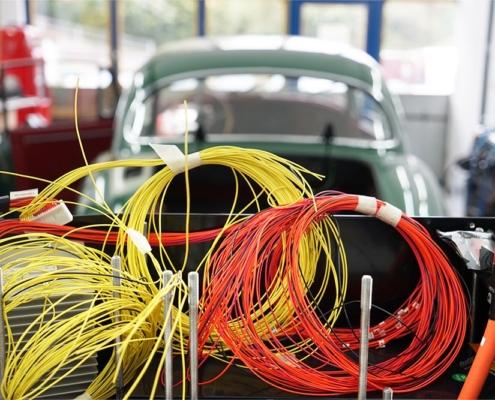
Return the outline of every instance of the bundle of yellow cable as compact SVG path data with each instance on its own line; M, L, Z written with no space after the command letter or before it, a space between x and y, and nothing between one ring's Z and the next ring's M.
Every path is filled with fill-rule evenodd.
M136 245L136 241L143 243L146 239L139 236L148 221L149 231L160 233L162 229L160 222L156 222L151 211L163 209L163 203L167 189L177 172L163 159L155 160L128 160L86 165L65 175L41 192L33 202L21 213L21 218L28 218L42 207L41 203L54 199L62 189L88 174L92 180L92 173L106 169L127 166L153 166L164 165L164 168L147 180L123 207L121 219L117 218L103 200L103 209L119 228L121 240L117 246L117 254L121 254L124 260L123 264L131 276L153 282L153 278L148 268L145 255L148 255L155 269L155 276L160 274L166 265L175 270L184 270L188 259L189 243L187 239L183 265L179 267L173 265L164 246L160 244L159 257L161 262L144 246ZM302 198L312 195L311 188L304 178L304 174L309 174L319 178L323 178L294 163L270 153L259 150L227 146L207 148L194 155L188 155L187 127L186 129L185 152L182 169L186 176L187 206L185 229L187 237L189 226L189 204L188 159L194 157L196 165L199 157L199 165L221 165L231 169L237 183L239 178L245 179L253 193L252 203L256 203L259 196L263 193L268 196L269 204L275 207L290 204ZM176 313L185 332L188 332L188 321L186 315ZM233 203L226 227L239 219L233 213L237 196ZM260 186L262 193L256 193L251 181ZM195 268L199 270L209 254ZM134 240L128 240L131 230L134 234ZM158 288L156 284L152 293L156 294Z
M153 167L163 165L164 167L147 181L141 187L123 207L121 218L116 217L103 199L101 207L92 207L95 211L105 213L119 231L119 241L115 252L122 257L122 269L131 279L139 280L147 285L148 295L141 298L153 301L159 294L159 280L152 276L160 276L166 265L176 271L184 271L188 260L189 242L187 238L189 231L189 205L190 201L188 173L190 167L189 158L194 159L194 166L209 165L222 165L231 169L237 183L239 178L245 179L253 191L253 203L257 203L257 199L262 193L266 195L271 206L276 207L289 205L304 197L312 196L311 188L304 178L305 173L321 179L322 177L307 170L296 164L267 152L230 146L208 148L192 155L188 155L188 142L186 129L184 158L178 172L166 158L151 160L130 160L114 161L90 165L86 162L86 166L67 173L41 192L21 213L21 219L28 219L42 208L46 202L55 199L60 192L76 181L89 175L96 189L92 173L109 168L142 166ZM159 261L152 252L143 231L146 223L149 231L160 234L162 230L160 222L156 222L153 215L155 210L162 210L168 186L176 174L185 172L187 208L185 228L186 236L184 261L182 266L173 265L163 243L159 247ZM174 320L178 322L178 332L175 336L177 346L175 350L184 354L184 335L188 335L188 320L186 314L174 307ZM286 277L280 277L278 284L281 289L272 291L276 297L267 299L267 304L281 304L286 297ZM163 320L158 310L148 315L146 320L139 320L143 325L157 320L159 329L163 329ZM301 261L308 264L307 271L312 271L306 278L311 281L313 272L313 259ZM233 214L234 203L226 226L238 220L239 216ZM153 358L159 348L154 345L149 353L145 351L147 359ZM211 250L196 267L198 271L211 255ZM148 270L147 257L155 268L154 274ZM289 306L280 309L280 316L283 320ZM261 193L256 193L250 181L261 187ZM215 247L218 237L211 248ZM95 199L89 199L98 205Z
M27 234L0 240L0 259L5 280L4 291L4 305L8 343L2 394L4 399L29 399L50 394L51 389L58 385L56 392L60 393L61 388L72 383L70 375L76 373L76 383L80 383L80 368L88 368L87 361L105 349L114 350L116 337L122 338L121 355L125 384L132 384L127 396L132 393L150 364L149 354L156 352L158 347L169 347L172 343L163 343L163 296L183 283L176 279L161 289L155 297L151 295L146 283L136 280L126 273L122 272L122 286L113 286L112 278L115 273L110 266L108 256L84 245L46 234ZM115 367L113 355L106 366L86 389L86 393L93 399L107 399L115 392ZM154 392L158 384L161 367L155 371ZM31 310L31 314L23 315L26 309ZM171 310L167 310L167 318L171 318ZM19 317L24 323L19 326Z
M250 180L260 186L262 193L266 193L272 206L280 206L292 203L300 199L311 195L311 189L303 177L303 173L311 173L305 169L289 161L269 153L258 150L230 147L212 147L199 152L202 165L220 165L231 169L236 181L236 194L239 186L238 181L239 177L243 178L251 186ZM143 231L146 225L152 231L158 233L162 232L161 220L149 211L164 209L163 203L167 196L167 189L175 176L174 171L167 165L144 183L123 207L121 220L123 224L139 232ZM151 282L152 276L147 265L145 255L132 241L125 242L127 236L122 232L119 248L127 247L127 251L119 250L125 257L130 275L144 277ZM160 243L159 250L160 264L153 255L149 256L155 268L155 274L160 274L166 264L173 269L185 271L188 258L189 243L186 237L184 261L183 265L179 268L173 264L164 245ZM228 220L223 229L238 221L244 210L235 215L233 213L236 203L236 196L232 205ZM188 316L174 311L174 317L180 320L183 331L188 334ZM206 260L220 237L220 233L203 260L193 268L199 270ZM189 204L187 204L186 221L184 229L187 237L189 226ZM257 193L252 187L253 199L245 208L256 202L261 193ZM185 155L186 190L189 191L187 160ZM189 193L185 196L189 203Z
M118 160L92 164L88 164L68 172L52 182L41 179L39 180L48 184L33 200L30 204L22 208L20 216L20 220L28 220L35 214L41 210L46 204L55 199L62 190L67 189L74 191L89 202L83 206L94 212L106 215L112 220L115 220L115 216L112 210L110 210L104 201L103 204L96 200L69 187L77 181L97 172L110 169L122 167L155 167L163 165L163 161L159 159L127 159L125 160ZM23 175L13 173L13 175L22 177ZM35 177L28 177L31 179L39 179Z

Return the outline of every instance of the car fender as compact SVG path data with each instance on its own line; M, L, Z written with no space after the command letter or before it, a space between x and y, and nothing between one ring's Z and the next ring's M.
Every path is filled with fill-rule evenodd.
M445 215L442 192L438 180L426 163L417 157L412 155L405 155L392 153L384 157L381 163L375 164L374 168L379 170L374 174L377 181L378 191L381 197L397 207L407 214L413 216L434 216Z

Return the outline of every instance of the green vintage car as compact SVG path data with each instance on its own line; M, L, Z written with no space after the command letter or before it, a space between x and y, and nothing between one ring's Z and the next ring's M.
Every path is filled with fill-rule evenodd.
M399 103L389 92L383 80L379 64L364 52L318 39L294 36L239 36L216 38L192 38L167 45L135 73L132 85L120 100L115 120L113 144L110 151L99 156L97 161L133 158L157 158L149 143L175 144L183 149L186 115L183 100L187 101L188 139L189 152L196 152L210 146L231 145L265 150L294 161L315 172L325 175L325 180L309 179L315 193L327 189L373 196L392 203L410 215L443 215L442 194L437 180L425 163L408 152ZM194 212L225 212L230 210L231 196L227 204L224 194L233 185L232 172L224 167L204 166L190 171ZM152 168L131 167L104 171L93 176L107 203L117 212L142 183L155 172ZM184 212L184 196L183 181L179 175L167 193L167 207L170 212ZM89 179L84 186L84 192L94 198L99 198Z

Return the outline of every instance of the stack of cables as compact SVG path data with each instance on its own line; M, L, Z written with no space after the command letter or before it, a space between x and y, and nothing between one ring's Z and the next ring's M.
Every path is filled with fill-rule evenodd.
M210 357L246 367L262 380L282 390L305 395L340 395L356 392L358 378L359 329L336 328L335 324L346 308L347 268L345 249L340 237L336 213L355 212L372 215L395 227L412 249L420 269L420 279L416 288L400 308L368 332L371 349L382 348L394 339L409 338L409 347L382 362L370 364L368 371L369 390L391 387L397 392L411 392L426 386L440 376L453 361L463 343L467 321L467 304L461 280L443 253L423 227L391 205L372 198L336 193L320 193L314 197L267 209L222 228L199 232L166 233L158 229L147 236L152 246L165 247L216 240L209 253L203 274L203 296L200 303L200 333L199 354L202 364ZM126 350L124 361L133 368L126 373L126 383L146 372L143 363L165 345L160 339L162 333L149 331L150 322L161 332L163 315L157 305L164 292L156 289L157 282L135 276L141 271L124 270L125 284L121 290L122 306L113 299L114 288L109 282L113 274L107 256L66 239L76 239L91 243L122 243L121 232L84 227L78 229L26 221L4 220L0 225L2 236L19 235L14 238L24 240L13 247L37 244L31 238L42 238L41 247L57 241L89 262L91 273L82 287L99 292L104 305L91 306L85 315L67 322L107 320L116 330L105 328L94 332L95 324L83 325L95 339L87 350L80 350L79 356L114 346L113 340L120 333L133 345ZM176 354L187 353L188 326L186 315L180 306L174 310ZM88 390L93 396L107 398L112 392L114 368L107 368ZM37 277L48 286L58 282L53 278L64 269ZM112 321L114 312L120 308L126 322L117 326ZM320 303L329 290L335 294L333 305ZM17 379L23 366L11 365L11 377ZM17 285L5 294L16 299L20 293ZM324 267L323 280L315 281L316 269ZM181 296L183 305L185 286L175 282ZM6 399L17 390L3 386ZM74 284L62 274L60 282ZM8 239L4 244L11 250L14 244ZM28 302L35 293L23 293ZM22 386L22 382L14 380L12 384ZM101 315L102 306L109 310ZM75 270L71 261L69 272ZM331 253L336 248L337 258ZM78 261L79 269L85 264Z
M89 165L70 172L56 180L33 199L10 202L9 212L20 212L20 220L0 221L0 263L4 263L4 270L18 271L28 266L37 275L35 288L20 292L19 288L30 287L29 274L13 274L5 288L8 295L3 297L4 304L9 303L6 319L7 332L11 328L9 316L20 304L28 306L31 300L42 301L42 311L28 329L42 331L29 343L17 343L12 335L9 336L10 351L5 364L9 379L2 382L2 392L5 399L33 398L45 393L60 382L59 378L49 381L43 378L54 373L66 374L59 370L106 350L111 350L111 358L96 379L89 385L84 398L89 399L109 398L114 392L117 371L123 368L124 380L128 385L126 397L131 395L144 376L154 376L150 396L154 397L167 347L173 346L174 353L182 358L184 398L186 385L185 358L189 333L188 316L183 309L187 295L187 287L181 279L181 273L187 268L189 244L196 242L216 241L236 223L247 217L231 213L225 226L219 229L203 232L189 232L189 212L186 216L185 232L174 234L163 233L160 217L169 184L178 172L162 159L152 160L127 160ZM44 223L32 219L64 209L63 203L55 199L61 190L82 177L102 170L128 166L151 167L160 166L164 167L142 185L124 206L120 216L115 215L105 202L101 204L93 199L91 209L107 218L108 223L78 228ZM219 164L231 169L236 182L243 178L253 190L252 204L257 204L260 196L266 196L273 206L286 205L313 194L303 175L310 172L295 164L267 152L231 147L218 147L204 150L194 157L204 165ZM65 298L72 293L71 287L83 288L88 295L85 310L73 309L73 315L60 316L52 305L54 296ZM70 248L70 252L78 255L77 259L62 258L37 260L37 254L32 254L33 246L36 251L50 255L50 249ZM106 253L108 244L115 248L113 254L121 258L122 286L114 286L111 281L117 274ZM51 347L51 358L60 361L57 368L50 364L38 365L44 358L34 356L36 347L45 348ZM166 248L177 245L186 245L182 265L173 264ZM17 362L20 354L37 373L37 379L26 380L25 367ZM170 309L164 310L163 295L174 290L176 300ZM174 320L172 335L166 342L163 334L166 320L170 318ZM176 271L176 278L166 286L161 278L164 270ZM71 352L80 341L90 337L90 341L76 352ZM117 338L121 343L119 353L119 365L115 365ZM95 251L85 244L99 244L102 251ZM52 271L43 269L47 264L58 267ZM72 218L64 211L64 221ZM28 239L43 237L41 242ZM188 168L185 169L187 191ZM85 242L72 245L73 240ZM238 197L233 199L232 211ZM201 263L194 268L201 269ZM158 210L158 215L150 210Z
M368 332L370 348L381 348L394 339L410 337L409 346L398 354L378 363L370 364L368 370L368 390L380 390L390 386L396 393L416 391L434 381L452 364L462 345L467 324L467 303L462 282L447 258L422 226L389 204L368 197L323 192L312 199L305 199L289 206L268 209L256 214L226 235L220 246L209 260L205 273L200 312L199 355L203 362L210 356L246 367L262 380L282 390L303 395L341 395L357 392L359 368L357 351L361 332L357 329L334 328L336 320L348 304L345 300L347 277L345 254L333 215L340 212L359 212L372 215L395 227L412 249L420 269L420 279L415 289L400 308ZM322 295L333 284L336 298L332 307L321 304ZM317 264L322 254L326 261L323 282L314 282ZM340 262L332 263L330 236L337 242Z
M25 399L47 397L56 385L58 395L71 384L80 386L87 383L87 399L109 399L115 391L116 364L115 359L116 338L121 338L121 352L124 356L124 382L132 386L140 380L135 378L143 373L150 361L147 357L154 347L165 346L158 340L163 319L162 296L180 287L181 283L174 281L162 288L158 296L152 296L149 289L150 284L134 278L124 271L118 271L113 268L108 255L85 245L46 233L37 232L21 234L0 239L0 251L1 271L6 283L2 286L5 324L7 340L5 365L2 386L2 399ZM109 361L99 372L92 382L86 382L81 374L91 367L91 360L104 350L113 353ZM118 273L123 283L117 287L112 280ZM184 305L186 297L177 303Z
M115 358L115 338L122 337L121 358L129 397L137 384L149 371L151 360L157 357L163 359L164 350L170 345L183 361L188 350L189 325L184 307L187 290L179 275L192 268L188 263L189 244L201 242L213 242L203 260L192 267L202 273L203 285L199 319L199 356L203 366L208 357L243 366L264 381L282 390L303 395L322 396L354 393L358 385L358 367L359 329L335 327L350 304L346 299L348 273L345 251L334 214L353 211L375 216L396 229L412 249L420 269L420 281L401 307L367 333L371 348L378 349L399 338L411 340L408 347L383 361L370 364L368 370L368 389L376 391L390 386L395 392L411 392L426 386L440 376L453 361L463 343L467 322L467 303L461 280L448 260L423 227L391 205L368 197L329 192L314 196L303 176L310 171L266 152L230 147L204 149L193 157L197 165L218 164L231 169L236 180L245 179L252 189L255 206L261 194L267 196L271 207L248 217L234 213L236 196L225 226L215 230L190 232L187 212L183 233L165 233L160 218L170 182L177 173L185 173L188 194L187 154L181 169L175 171L163 160L127 160L88 165L61 177L31 201L11 204L12 210L21 212L21 221L5 220L0 223L0 245L0 253L14 250L18 256L5 268L13 270L3 301L9 300L8 313L20 301L27 304L33 297L44 300L46 313L32 324L31 330L42 325L42 321L52 313L53 319L27 348L15 343L6 365L9 379L2 383L4 398L30 398L46 389L34 381L27 386L17 354L31 354L40 343L49 346L53 338L61 339L66 328L74 340L60 342L66 347L53 358L69 363L104 350L112 350ZM105 169L130 166L164 167L136 191L117 217L105 203L93 202L92 209L108 218L108 224L78 228L40 223L29 219L55 200L61 190L80 178ZM74 282L89 293L87 310L64 321L53 313L51 294L68 295ZM54 243L68 249L82 260L52 260L51 265L62 265L57 271L44 273L36 258L23 252L35 243L43 251ZM113 394L116 369L110 362L88 389L88 398L107 398ZM110 282L115 273L104 250L111 243L122 260L123 287L115 288ZM29 286L29 279L15 272L21 265L38 270L35 289L21 292L23 285ZM166 248L184 244L183 264L175 266ZM177 292L177 300L171 310L162 310L162 296L171 291ZM163 338L164 319L174 317L173 339L166 343ZM159 278L165 269L178 272L172 284L164 285ZM71 355L72 345L92 336L91 344ZM100 245L103 251L96 252L81 244L71 244L73 240ZM334 294L333 304L321 304L328 291ZM36 357L28 355L32 368L38 368ZM154 373L153 396L161 370ZM54 325L61 328L55 336L48 333ZM183 369L182 382L187 377Z

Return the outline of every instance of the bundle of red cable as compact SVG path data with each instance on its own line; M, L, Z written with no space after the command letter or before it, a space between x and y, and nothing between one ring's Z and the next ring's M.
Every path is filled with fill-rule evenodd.
M103 229L102 224L93 229L87 226L79 228L67 225L65 226L36 222L7 219L0 222L0 238L9 235L21 234L27 232L38 233L48 233L57 236L63 236L69 239L98 244L108 243L109 244L116 244L119 237L119 232L115 230L111 231L112 227L108 226L108 230ZM159 233L153 232L148 235L148 240L151 246L157 246L161 244L164 246L170 246L183 245L186 241L186 234L183 232L163 232ZM190 232L188 238L191 243L200 243L210 241L214 239L222 232L222 228L216 228L210 230ZM224 231L228 232L234 230L236 226L231 226Z
M410 392L424 387L440 376L454 360L462 345L467 324L467 302L459 276L442 251L422 226L389 204L360 196L329 193L323 193L312 199L305 199L288 207L268 209L257 214L227 235L211 259L205 273L200 313L199 351L203 359L212 354L221 342L232 352L231 356L239 364L246 366L261 379L283 390L304 395L339 395L357 392L359 365L354 349L359 348L359 329L334 329L321 309L313 288L309 291L308 275L301 267L301 248L308 250L309 235L320 235L324 230L318 230L323 220L338 212L353 211L374 215L395 227L412 249L420 269L420 279L416 288L397 312L378 325L369 328L370 348L378 348L399 337L410 337L409 347L383 362L368 365L368 390L380 390L389 386L396 392ZM336 288L344 277L333 272ZM316 261L310 261L316 270ZM339 307L346 306L342 300Z

